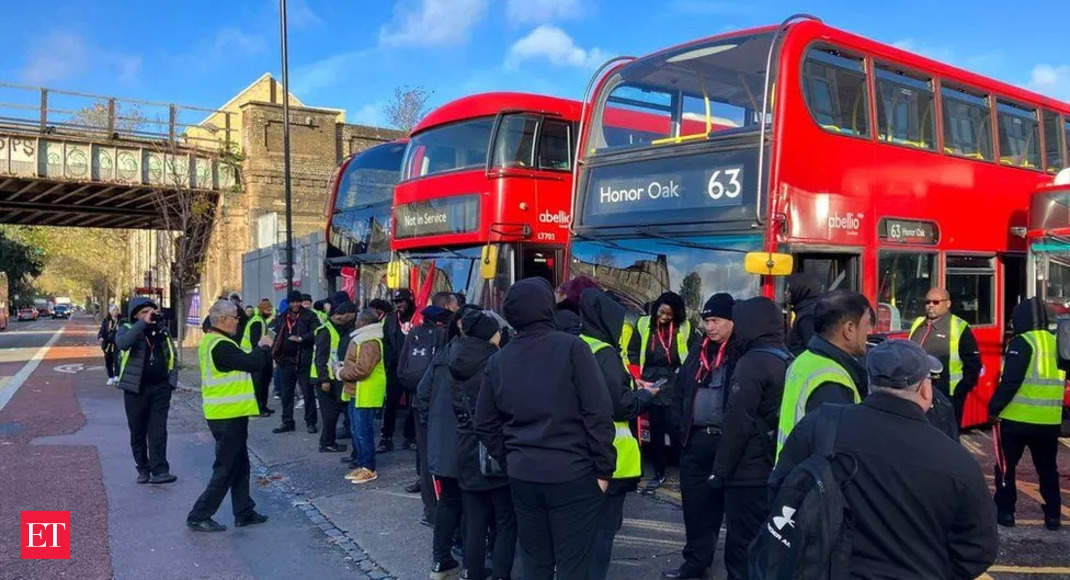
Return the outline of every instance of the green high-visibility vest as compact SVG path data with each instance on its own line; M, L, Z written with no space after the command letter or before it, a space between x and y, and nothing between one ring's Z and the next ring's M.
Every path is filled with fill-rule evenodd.
M321 324L326 324L329 320L329 316L324 312L317 310L311 310L316 316Z
M651 324L651 316L644 316L639 318L636 325L639 332L641 340L640 359L638 363L641 369L645 367L646 354L649 346ZM688 342L691 332L690 322L685 320L683 324L678 328L677 337L677 350L681 364L686 360L688 352Z
M175 362L175 352L172 340L169 335L165 335L165 344L167 348L168 363L167 368L169 372L173 371ZM121 379L125 370L130 354L130 349L126 349L121 352L120 359L120 365L119 378ZM129 323L125 323L121 326L125 329L129 329L133 326Z
M828 382L837 383L849 388L852 392L854 402L859 403L861 399L858 389L849 373L838 363L832 359L806 350L791 363L787 370L779 418L776 453L778 458L784 443L795 426L805 415L808 398L819 385Z
M615 433L613 445L616 450L616 463L615 470L612 476L613 479L625 479L641 477L641 463L639 443L632 433L627 421L614 421ZM581 334L580 338L588 344L594 354L605 348L611 348L611 345L594 338ZM633 388L635 383L631 383Z
M251 330L254 324L258 324L261 326L260 335L263 338L267 322L261 315L259 311L256 311L246 324L240 346L244 350L250 353L254 345L253 346L251 339Z
M327 372L329 380L335 380L335 369L338 363L337 351L340 343L340 335L334 325L328 322L318 327L314 335L324 330L330 333L330 351L327 364ZM319 379L317 366L315 362L317 359L317 348L314 342L312 362L310 373L310 377L315 380Z
M620 340L620 348L622 360L627 369L630 364L628 352L630 340L634 333L634 329L632 325L625 321L623 325Z
M377 408L382 407L386 392L386 373L383 358L383 343L381 339L375 337L374 341L378 344L381 354L380 358L372 372L367 378L357 382L356 387L356 397L353 405L358 408ZM373 341L367 341L356 345L357 351L356 355L359 359L361 347ZM342 401L348 401L352 398L343 392Z
M960 339L963 333L968 326L967 322L953 314L949 314L950 318L949 345L949 362L947 372L948 372L949 388L950 394L953 395L958 384L963 378L963 370L962 363L959 353L959 349ZM918 317L914 321L910 330L910 337L913 341L914 333L925 324L926 317Z
M1061 425L1064 390L1066 381L1064 373L1057 368L1055 335L1045 330L1031 330L1020 335L1031 347L1032 353L1026 377L1014 397L1000 414L1001 418L1019 422L1044 425Z
M217 420L259 415L260 411L256 400L252 375L242 371L221 371L216 367L212 354L214 348L222 343L229 343L240 348L233 340L220 334L212 332L205 335L199 346L198 355L201 377L202 408L206 419Z

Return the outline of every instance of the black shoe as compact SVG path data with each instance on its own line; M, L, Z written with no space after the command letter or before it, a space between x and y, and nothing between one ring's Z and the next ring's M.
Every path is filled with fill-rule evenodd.
M171 483L177 480L177 477L169 473L164 473L162 474L158 474L152 475L149 479L149 483L154 484L164 484Z
M406 439L403 441L402 448L405 450L412 450L417 448L417 445L415 441L411 439Z
M148 471L139 471L136 481L137 484L147 484L150 479L150 475Z
M421 484L419 480L418 480L403 488L405 492L414 494L416 493L420 493L421 489Z
M1052 531L1056 531L1060 529L1061 525L1060 517L1056 516L1057 517L1044 517L1044 525L1047 530Z
M272 433L278 434L282 433L291 432L295 431L295 427L293 424L287 425L284 424L272 430Z
M319 433L318 432L318 428L316 424L311 424L307 425L307 432L311 434Z
M330 445L320 446L319 452L324 453L334 453L343 452L347 451L347 446L343 445L335 444Z
M381 439L376 449L376 453L388 453L394 449L393 439Z
M244 527L264 523L268 521L268 516L263 515L254 511L249 514L241 517L240 518L236 517L234 523L234 527Z
M433 528L433 524L426 515L423 515L419 521L418 523L421 525L428 527Z
M259 415L259 417L264 418L270 417L272 415L270 412L266 411L261 411Z
M456 574L459 570L459 563L452 558L434 563L432 564L430 578L433 580L446 579Z
M677 580L704 579L708 577L707 576L706 570L695 570L684 566L682 566L676 569L667 570L662 573L662 579Z
M1002 526L1007 527L1015 527L1015 517L1013 513L997 513L997 523Z
M185 524L192 530L202 532L222 532L227 529L225 525L220 524L212 519L207 519L198 521L187 519Z

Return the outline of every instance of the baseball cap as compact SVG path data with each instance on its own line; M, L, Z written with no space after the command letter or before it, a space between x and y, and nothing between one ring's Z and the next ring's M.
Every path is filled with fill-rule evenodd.
M394 290L391 298L393 302L397 302L407 300L414 300L412 290L405 288Z
M884 341L868 351L866 358L866 366L871 386L901 389L914 385L930 375L942 372L943 367L939 360L931 356L919 345L908 340L897 339Z

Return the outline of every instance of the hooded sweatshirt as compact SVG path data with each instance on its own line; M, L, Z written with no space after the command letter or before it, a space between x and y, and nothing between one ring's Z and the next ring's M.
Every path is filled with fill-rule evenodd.
M787 354L784 338L783 318L779 307L766 297L756 297L734 304L733 319L747 323L735 324L733 338L741 355L735 365L731 379L722 435L712 473L728 486L764 486L773 467L778 414L783 394L785 375L789 361L769 351L774 350Z
M543 278L529 278L516 282L506 295L503 307L505 318L519 334L488 361L477 402L475 426L477 435L494 458L504 462L510 478L536 483L562 483L593 476L609 480L615 469L614 429L611 418L613 408L604 378L589 347L579 338L556 330L554 323L554 297L549 283Z
M618 347L625 314L623 307L613 300L604 292L598 289L587 289L582 292L579 304L579 311L582 322L582 334L611 345L595 353L595 358L606 383L613 410L612 417L613 421L633 422L653 398L648 390L633 390L631 377L624 367ZM607 492L613 494L634 490L639 478L626 480L614 480Z
M450 384L450 399L456 423L456 469L459 486L465 491L481 491L502 487L508 484L508 480L503 476L496 477L483 475L480 469L479 446L473 423L477 399L488 359L498 351L497 347L485 340L469 336L463 336L451 343L447 359L448 372L452 380Z
M804 272L797 272L788 277L789 298L794 319L791 329L787 337L787 346L791 353L797 356L804 351L815 333L814 326L814 316L817 303L820 297L820 282L813 274Z
M1021 302L1014 308L1011 319L1014 335L1008 345L1003 358L1003 368L998 386L990 400L988 410L990 416L997 417L1011 401L1017 393L1030 369L1030 362L1034 351L1021 334L1034 330L1048 330L1047 315L1044 304L1038 298L1034 297Z

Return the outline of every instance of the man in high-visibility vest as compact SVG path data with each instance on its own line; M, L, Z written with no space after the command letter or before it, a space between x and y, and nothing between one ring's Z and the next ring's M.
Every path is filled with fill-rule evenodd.
M845 404L858 404L868 393L868 379L862 360L866 352L867 337L874 329L875 313L867 299L857 292L838 290L823 296L816 305L814 318L815 334L805 351L796 358L788 368L780 408L777 438L777 456L794 427L807 413L824 403Z
M616 468L607 488L605 501L599 514L591 550L591 570L588 577L594 580L606 578L611 557L614 538L622 523L625 494L636 489L642 472L639 444L630 425L653 399L661 387L647 387L636 390L621 357L620 346L620 334L624 324L625 310L600 289L589 288L582 291L578 305L582 326L580 338L591 348L606 383L613 406L613 419L615 430L613 444L616 450Z
M961 425L964 404L968 394L977 384L982 368L981 358L977 344L968 323L961 318L951 313L952 302L949 293L944 288L931 288L925 296L925 316L914 320L910 333L910 340L922 346L926 352L940 361L944 369L934 383L934 387L948 397L952 402L957 422Z
M353 331L353 324L356 317L356 306L349 302L339 303L332 311L329 322L325 323L316 331L311 370L311 380L318 389L317 393L322 422L319 443L319 452L345 452L348 447L336 443L338 415L345 410L345 403L341 401L342 389L341 381L337 377L337 369L349 343L349 333Z
M375 413L382 407L386 396L386 385L387 377L383 354L383 327L374 311L366 308L357 315L349 345L345 353L342 366L337 375L343 382L343 401L353 401L347 408L350 415L351 437L355 450L355 462L351 471L346 474L346 479L356 484L363 484L374 480L378 477L376 473L374 431Z
M267 334L270 322L273 317L273 306L267 298L261 300L254 312L253 316L248 319L242 333L241 348L246 351L251 351L254 345L258 344L261 338ZM268 365L265 371L253 373L254 384L261 417L267 417L273 414L275 410L268 408L268 392L272 377L273 364L269 357Z
M1040 494L1044 501L1044 526L1049 530L1059 530L1061 504L1057 458L1066 374L1058 368L1055 336L1048 328L1048 318L1043 301L1035 297L1026 300L1016 306L1012 315L1014 337L1007 345L999 384L989 403L989 415L997 421L995 431L1001 454L997 459L994 501L997 509L997 523L1008 527L1015 526L1015 506L1017 495L1015 472L1025 448L1029 448L1038 478Z
M229 490L236 526L241 527L267 522L267 517L256 512L249 492L250 466L247 447L248 417L260 415L251 373L261 371L266 367L272 340L265 335L250 352L244 351L234 339L238 326L238 308L230 301L217 301L209 311L209 331L202 340L198 350L198 358L201 376L201 392L203 412L216 443L216 456L210 481L187 516L186 525L194 531L209 532L222 532L227 528L212 518Z

